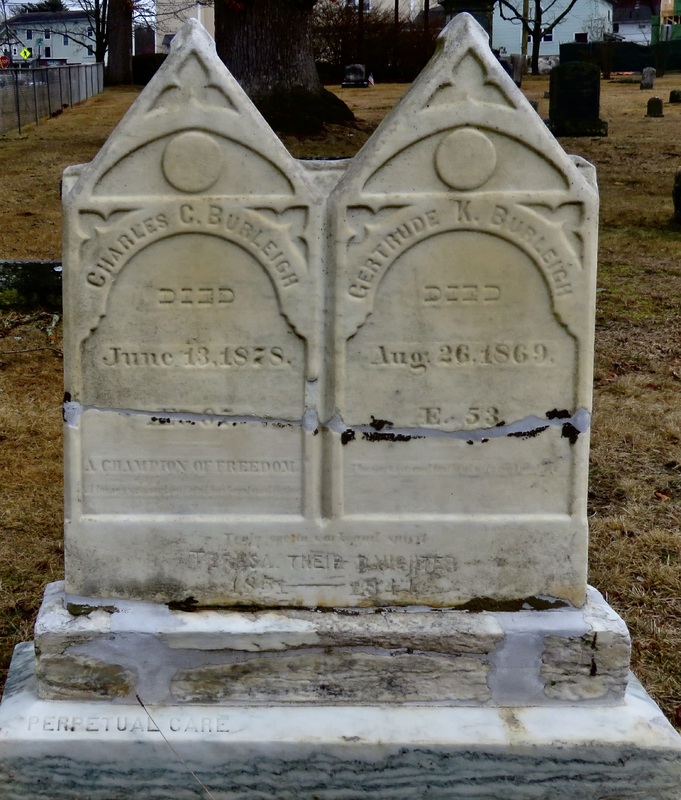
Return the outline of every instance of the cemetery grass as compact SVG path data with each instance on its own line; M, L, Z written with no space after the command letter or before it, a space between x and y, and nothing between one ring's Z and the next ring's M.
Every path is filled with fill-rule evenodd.
M610 123L608 138L560 139L567 152L582 155L597 166L601 200L601 214L592 449L589 498L590 532L590 582L602 591L629 625L634 642L633 667L670 719L681 728L681 362L681 226L673 222L672 183L681 155L677 132L681 123L681 106L666 105L664 119L645 118L646 99L655 94L667 99L671 88L681 88L681 75L669 74L656 82L655 92L644 92L635 84L602 81L601 116ZM63 390L59 319L46 310L0 310L0 668L6 671L14 643L32 638L32 626L45 583L62 578L62 493L60 408ZM0 258L60 258L60 208L58 184L64 166L92 159L139 90L135 88L111 89L54 119L26 129L23 136L0 136ZM353 156L407 87L391 85L364 90L335 90L359 117L355 126L328 126L321 137L283 139L295 157ZM541 116L548 116L548 78L526 78L523 87L528 98L538 100Z

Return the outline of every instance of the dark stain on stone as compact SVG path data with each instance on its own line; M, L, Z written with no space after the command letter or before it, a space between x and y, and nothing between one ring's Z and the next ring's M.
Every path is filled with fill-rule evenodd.
M475 442L471 439L468 439L466 443L469 445L473 445L474 443Z
M569 607L569 602L553 598L531 596L529 597L512 600L497 600L493 598L485 597L475 598L464 604L454 607L458 610L463 610L475 612L486 611L507 611L511 612L527 610L536 610L540 611L558 608Z
M319 687L320 692L325 696L336 697L343 697L345 693L343 688L337 685L329 684L320 684Z
M495 427L502 427L506 425L506 421L504 420L501 421L495 424Z
M313 436L317 436L319 432L319 428L315 428L313 432Z
M341 445L345 445L349 442L355 440L356 435L353 429L347 428L341 435Z
M570 423L564 423L562 427L562 437L568 439L571 445L575 444L580 434L580 432L575 426Z
M172 419L168 418L161 418L153 416L151 418L151 422L157 422L162 425L165 424L170 424Z
M87 616L97 610L102 610L110 614L114 613L118 610L115 606L109 605L102 606L73 603L67 603L66 606L69 613L74 617Z
M182 600L171 601L167 603L167 606L170 610L177 611L193 612L197 610L199 605L197 600L192 595Z
M371 432L364 432L362 435L363 440L371 442L389 441L392 442L406 442L415 439L425 438L421 436L414 436L403 434Z
M597 665L594 657L592 657L591 662L590 672L590 676L592 677L596 676L598 671L597 669Z
M487 438L483 438L479 441L481 441L481 443L485 443L489 442L489 439Z
M550 420L555 419L565 419L570 417L571 415L569 411L565 409L562 410L554 409L546 412L546 418Z
M507 434L508 437L515 437L523 439L528 439L533 438L537 436L541 433L548 429L549 425L543 426L528 431L524 431L512 432Z
M65 404L71 401L71 395L68 391L64 393L63 403ZM66 422L66 417L65 410L63 407L62 413L62 417L64 422Z
M393 423L391 421L375 418L372 414L370 426L377 431L381 431L385 427L393 427Z

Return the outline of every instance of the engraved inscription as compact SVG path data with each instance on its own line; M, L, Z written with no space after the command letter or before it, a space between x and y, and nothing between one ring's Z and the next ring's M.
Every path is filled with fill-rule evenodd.
M261 215L247 209L237 209L198 200L190 204L170 205L158 213L150 211L122 230L113 230L99 239L103 244L86 258L95 265L86 275L87 282L98 289L105 286L119 273L130 258L151 243L174 233L195 232L211 233L238 243L270 269L280 287L287 288L299 282L300 258L282 236L282 230L268 224Z
M211 459L103 459L90 457L85 460L84 471L89 472L140 474L233 474L250 474L272 476L300 473L300 465L295 460L245 460Z
M280 346L229 346L213 348L199 345L182 350L140 351L119 347L111 347L101 360L105 367L204 367L270 369L291 367L292 361Z
M420 426L455 425L462 429L475 429L481 427L491 427L496 426L503 422L499 407L491 405L482 404L478 406L470 406L466 409L458 412L443 411L441 406L423 406L419 408L415 423Z
M434 229L440 225L440 220L435 210L430 210L405 221L383 237L372 250L370 254L363 262L355 273L355 278L348 291L351 296L358 298L363 298L367 296L374 283L389 263L393 261L399 254L416 241L431 235Z
M29 716L27 722L27 730L32 732L41 731L67 734L76 733L128 732L133 733L187 732L196 733L229 733L228 717L224 715L216 715L197 717L174 716L169 718L162 718L157 713L154 720L147 716L110 715L90 715L86 716L64 715ZM156 726L159 721L160 727Z
M497 303L501 298L501 289L498 285L490 284L464 283L466 284L429 285L423 287L423 301L425 305L432 308L453 305L482 304Z
M433 349L421 349L416 345L377 345L368 362L369 367L405 367L415 374L423 373L430 367L482 366L551 366L554 362L547 344L536 342L455 342L443 344L435 344Z
M576 267L559 254L560 244L552 242L533 220L519 209L514 211L498 203L493 209L490 220L490 226L499 229L511 237L527 245L538 259L542 268L547 274L553 287L554 295L558 296L572 293L572 286L569 280L569 273Z
M222 286L199 286L197 287L162 287L158 289L158 301L159 305L188 306L222 305L234 302L235 296L233 288Z
M489 203L486 199L464 200L450 197L444 202L417 215L413 213L408 217L401 212L395 215L394 229L388 233L372 237L361 245L356 257L361 265L351 273L348 291L353 298L363 299L371 297L387 269L411 246L444 232L467 231L487 232L518 245L529 254L547 278L554 297L573 294L571 276L579 267L577 258L555 227L528 209L516 204ZM464 305L464 297L471 298L476 291L482 291L482 302L493 302L502 296L498 283L480 284L467 281L463 290L463 284L431 283L425 284L432 297L442 302L449 290L453 297L458 292L461 299L454 301Z
M288 555L289 565L292 570L305 571L314 571L318 570L333 571L341 570L345 569L348 564L348 560L344 558L341 554L316 551L305 554L298 554Z
M98 288L104 286L110 278L110 276L118 273L129 256L143 246L150 237L166 231L169 226L169 221L166 213L160 213L147 217L127 228L125 232L115 236L108 246L102 249L95 260L95 269L87 273L86 279L89 284Z

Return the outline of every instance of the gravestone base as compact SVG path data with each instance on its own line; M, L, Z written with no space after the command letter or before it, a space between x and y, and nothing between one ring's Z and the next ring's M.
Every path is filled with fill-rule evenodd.
M564 605L552 609L476 612L419 607L327 610L273 609L249 612L229 610L182 611L147 602L78 598L65 595L63 582L48 585L35 628L38 692L43 699L102 700L128 704L139 697L147 704L219 703L223 705L256 704L430 704L512 706L557 705L569 703L610 704L622 701L629 672L630 642L627 627L597 591L592 588L582 609Z
M115 705L109 702L43 701L37 697L32 644L17 647L0 710L0 796L8 800L127 800L143 789L144 800L223 800L376 798L382 800L477 798L484 800L601 800L605 798L648 800L678 800L681 783L681 740L636 680L631 680L623 703L614 706L517 708L366 706L314 706L222 707L217 705L165 706Z

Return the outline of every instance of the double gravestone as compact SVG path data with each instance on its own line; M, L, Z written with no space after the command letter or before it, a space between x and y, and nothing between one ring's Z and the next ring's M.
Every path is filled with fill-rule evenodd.
M143 784L146 798L235 797L455 797L477 791L491 800L627 797L671 800L679 786L679 741L648 697L628 679L629 639L625 625L586 582L586 493L594 317L597 196L592 166L566 156L495 60L478 25L462 14L443 32L439 53L358 156L350 162L295 162L217 59L205 31L191 24L176 38L172 55L92 163L65 173L66 583L48 586L36 627L36 644L18 647L0 714L0 785L8 798L120 800Z

